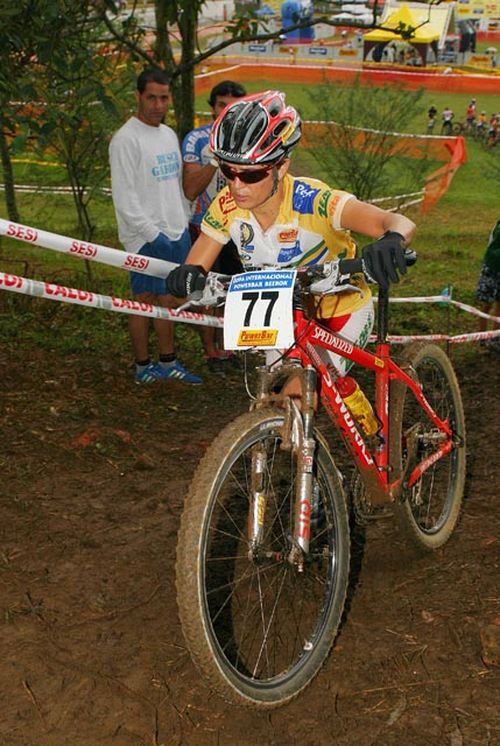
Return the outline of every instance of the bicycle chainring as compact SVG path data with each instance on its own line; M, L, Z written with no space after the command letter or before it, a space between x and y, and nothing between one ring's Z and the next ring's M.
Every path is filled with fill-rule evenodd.
M358 472L354 471L352 475L349 488L349 492L351 499L352 510L356 524L361 526L366 525L370 522L383 518L392 517L393 511L391 506L374 506L369 499L364 485Z

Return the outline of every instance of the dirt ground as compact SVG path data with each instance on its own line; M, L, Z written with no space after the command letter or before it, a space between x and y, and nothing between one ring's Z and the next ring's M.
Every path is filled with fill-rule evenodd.
M184 495L201 452L225 423L248 406L240 376L218 377L203 371L207 382L199 388L176 383L139 387L132 382L126 359L100 360L90 352L61 360L44 351L0 347L0 375L2 380L0 546L1 615L0 698L0 745L5 746L162 746L344 745L470 746L499 744L498 591L498 394L500 358L484 351L458 365L468 425L468 476L462 521L447 547L417 560L399 538L391 519L375 522L354 540L354 561L358 566L346 617L329 660L311 686L292 704L265 714L229 706L207 687L193 666L184 643L176 609L174 570L176 535Z

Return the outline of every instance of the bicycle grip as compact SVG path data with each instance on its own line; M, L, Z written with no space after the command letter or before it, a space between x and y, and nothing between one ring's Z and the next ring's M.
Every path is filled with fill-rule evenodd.
M339 260L339 270L341 274L364 273L363 260L360 256L359 258ZM405 249L405 259L407 267L414 265L417 260L417 255L415 251L410 249Z
M195 279L194 286L191 292L195 292L198 291L203 292L204 289L207 281L207 277L204 275L200 275Z

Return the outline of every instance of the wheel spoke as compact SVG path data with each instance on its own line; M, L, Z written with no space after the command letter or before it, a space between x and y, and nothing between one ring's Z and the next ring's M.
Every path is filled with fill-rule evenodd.
M456 446L446 455L431 461L446 437L426 415L411 393L406 390L397 394L393 405L396 411L394 427L403 433L401 458L404 470L406 460L410 459L407 474L426 458L430 464L412 487L403 491L403 504L395 510L402 528L417 547L424 549L434 549L443 544L449 538L458 518L465 475L465 452L462 445ZM465 433L464 419L459 388L451 364L444 351L434 345L427 345L419 351L408 352L408 357L422 391L439 418L451 427L456 443L464 443ZM408 447L413 433L413 447Z
M316 524L311 527L310 552L298 567L297 558L292 559L296 457L293 452L282 448L276 413L270 409L266 416L261 410L244 416L216 440L201 464L201 473L196 476L197 494L188 496L196 507L183 513L179 542L184 538L201 555L199 560L184 551L177 563L185 568L186 587L178 580L179 607L189 646L199 665L227 698L238 692L236 702L250 698L255 702L285 701L303 688L318 669L332 644L344 605L349 563L348 520L345 502L335 467L322 440L315 458L317 473L319 512ZM256 451L262 453L265 464L258 489L265 497L265 509L262 514L261 541L252 544L248 528L253 509L251 494ZM199 585L189 593L193 574ZM192 572L193 562L197 562L197 573ZM343 543L337 540L341 531L344 537Z

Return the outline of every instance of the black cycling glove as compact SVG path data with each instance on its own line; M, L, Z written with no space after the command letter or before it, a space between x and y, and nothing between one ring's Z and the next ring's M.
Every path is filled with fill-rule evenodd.
M203 291L205 284L206 273L201 266L185 264L177 267L170 272L167 278L167 289L170 294L174 296L183 298L189 296L195 291Z
M363 248L362 255L367 275L367 279L371 279L379 285L382 290L387 290L391 283L398 283L399 279L398 270L401 274L405 274L407 270L404 245L405 239L400 233L387 231L381 238Z

